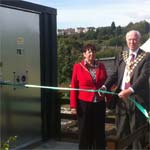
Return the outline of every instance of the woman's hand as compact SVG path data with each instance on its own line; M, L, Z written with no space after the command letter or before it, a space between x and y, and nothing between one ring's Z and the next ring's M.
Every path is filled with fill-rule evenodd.
M106 90L107 90L106 86L104 84L99 90L105 91ZM102 92L98 92L99 96L103 96L106 95Z
M76 108L71 108L71 114L76 115L77 113L77 112Z

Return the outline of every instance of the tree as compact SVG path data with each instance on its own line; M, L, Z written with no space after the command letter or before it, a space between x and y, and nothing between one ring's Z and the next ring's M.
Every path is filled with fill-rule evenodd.
M81 53L80 51L82 43L81 43L77 40L73 38L75 37L70 38L68 37L64 38L60 37L62 38L58 38L58 83L60 84L64 83L69 84L70 82L72 71L71 72L74 63L80 58L79 55Z
M112 36L113 35L114 36L116 32L116 29L115 22L113 21L110 28Z

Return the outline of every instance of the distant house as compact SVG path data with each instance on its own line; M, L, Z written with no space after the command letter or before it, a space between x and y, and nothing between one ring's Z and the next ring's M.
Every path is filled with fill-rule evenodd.
M65 30L63 29L58 29L57 31L57 35L65 35Z
M79 28L76 28L75 32L76 30L76 33L85 33L85 28L81 27L77 27Z
M70 35L75 33L75 29L73 28L69 28L65 29L58 29L57 31L57 35Z
M75 29L73 28L67 28L69 29L65 29L65 33L66 35L70 35L75 33Z
M76 28L72 28L62 29L58 29L57 31L57 35L69 35L77 33L85 33L89 31L96 31L96 28L94 27L85 27L87 28L82 27L78 27Z

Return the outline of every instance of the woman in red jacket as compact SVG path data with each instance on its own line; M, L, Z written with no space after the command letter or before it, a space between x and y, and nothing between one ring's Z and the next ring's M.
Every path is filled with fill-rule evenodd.
M77 115L79 127L79 149L105 149L105 114L106 106L104 98L104 95L102 95L97 92L93 92L79 91L71 90L70 95L70 102L71 112L73 115ZM100 88L104 83L107 77L107 75L106 70L104 65L98 61L95 60L95 56L96 50L95 46L90 44L86 44L82 49L84 58L80 63L74 64L73 72L72 75L71 88L87 89L90 90L90 89L95 90L100 89Z

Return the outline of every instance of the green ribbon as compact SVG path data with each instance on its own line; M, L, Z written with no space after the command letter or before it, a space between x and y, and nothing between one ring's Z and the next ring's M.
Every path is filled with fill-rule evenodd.
M130 97L128 99L133 102L136 106L144 115L147 119L147 120L149 123L150 125L150 110L149 113L147 111L143 106L138 103L133 99Z
M98 90L85 89L73 88L57 87L47 86L33 85L29 84L25 84L24 86L30 88L28 87L35 88L41 88L55 90L63 90L68 91L72 90L77 91L92 92L98 92L106 94L118 95L116 94L118 93L112 92L101 90L98 89Z
M7 83L7 81L3 82L5 81L1 82L0 80L0 85L8 85L16 87L15 86L19 87L18 86L30 88L40 88L54 90L63 90L68 91L72 90L77 91L92 92L97 92L105 94L118 95L118 93L107 91L98 89L98 90L85 89L73 88L60 87L46 86L37 85L27 84L16 83L12 83L8 81ZM135 100L130 97L128 99L133 102L138 109L142 112L147 119L150 125L150 112L148 113L146 109L141 105L135 101Z

